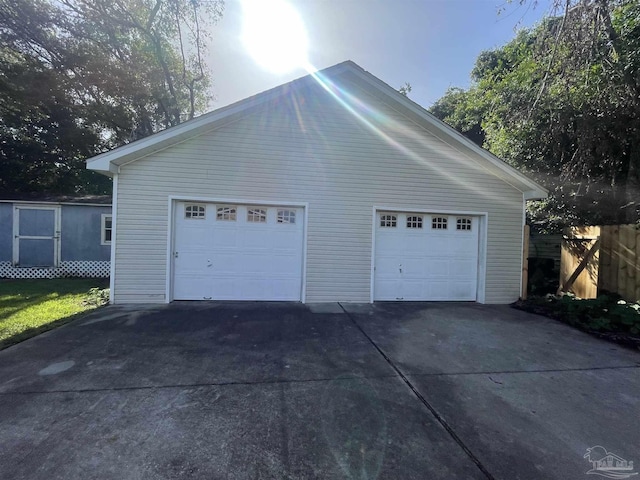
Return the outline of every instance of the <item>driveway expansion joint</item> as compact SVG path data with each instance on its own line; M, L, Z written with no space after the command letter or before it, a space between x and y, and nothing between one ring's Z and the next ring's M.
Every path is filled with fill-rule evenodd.
M359 376L346 377L342 376L333 378L299 379L283 379L262 381L244 382L240 381L234 382L211 382L184 384L150 385L144 386L132 386L101 388L69 389L50 390L12 391L8 391L0 392L0 396L25 395L59 394L68 393L87 393L110 392L135 391L173 389L190 388L213 387L238 386L266 385L315 383L358 380L363 379L374 379L397 378L397 374L383 375Z
M634 369L640 369L640 365L623 365L619 366L589 367L583 367L556 369L544 369L522 370L509 370L487 371L452 372L417 373L409 373L408 375L416 377L443 376L487 375L510 374L524 374L547 373L580 372L588 371L611 370Z
M338 303L346 315L356 327L367 339L411 390L417 398L429 411L451 437L467 455L470 459L485 476L489 480L495 480L495 478L487 469L480 460L469 448L455 432L451 426L447 422L410 381L409 379L395 364L364 330L351 314L345 309L341 302Z

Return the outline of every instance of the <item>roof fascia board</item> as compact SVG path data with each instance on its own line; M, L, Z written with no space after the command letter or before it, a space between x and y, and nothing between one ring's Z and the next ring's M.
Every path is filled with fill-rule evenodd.
M544 196L539 195L541 194L540 190L536 190L530 190L523 192L524 198L525 201L530 200L540 200L547 197L548 195L548 190L544 189L543 194L544 192Z
M13 200L0 200L0 203L24 204L35 205L52 205L75 206L100 207L110 207L113 205L111 203L107 204L91 203L62 202L42 201L35 201Z

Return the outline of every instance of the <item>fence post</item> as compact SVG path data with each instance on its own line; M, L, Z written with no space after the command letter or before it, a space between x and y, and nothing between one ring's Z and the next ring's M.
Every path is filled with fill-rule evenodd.
M525 224L523 232L523 243L522 266L522 276L521 297L522 301L527 299L528 282L528 263L529 251L530 229L529 225Z
M598 294L602 291L612 291L611 287L612 283L612 235L610 226L600 226L600 240L601 238L599 265L598 286Z
M638 273L636 267L638 252L640 245L637 245L636 225L622 225L618 228L620 233L619 250L620 257L619 260L618 283L617 293L625 299L629 301L637 301L636 293L636 289L638 281Z
M640 303L640 228L638 228L635 233L636 235L635 261L635 283L634 300Z
M609 285L611 293L616 293L620 290L618 288L619 282L618 283L620 259L620 249L619 226L615 225L609 227L611 238L611 259L610 283Z

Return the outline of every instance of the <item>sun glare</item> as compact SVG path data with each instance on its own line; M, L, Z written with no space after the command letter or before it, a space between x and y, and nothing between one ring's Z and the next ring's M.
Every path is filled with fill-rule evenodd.
M243 28L242 39L245 47L257 63L266 69L278 74L284 74L298 68L303 68L307 66L307 36L305 27L298 13L293 6L284 0L242 0L243 14Z

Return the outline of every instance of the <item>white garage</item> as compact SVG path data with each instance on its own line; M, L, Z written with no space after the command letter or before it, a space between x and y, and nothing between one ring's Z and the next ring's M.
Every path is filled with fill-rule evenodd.
M300 301L302 297L304 220L304 209L300 207L178 201L174 205L173 266L173 298L177 300L267 300Z
M375 233L374 288L374 300L435 301L477 301L478 279L479 244L480 216L456 215L438 213L432 214L413 212L377 212Z
M111 254L111 302L116 304L169 302L176 300L286 300L306 303L414 300L471 301L506 304L518 299L522 285L524 212L526 201L546 197L545 189L457 132L382 81L351 62L345 62L214 111L87 160L88 168L113 177L113 212Z

